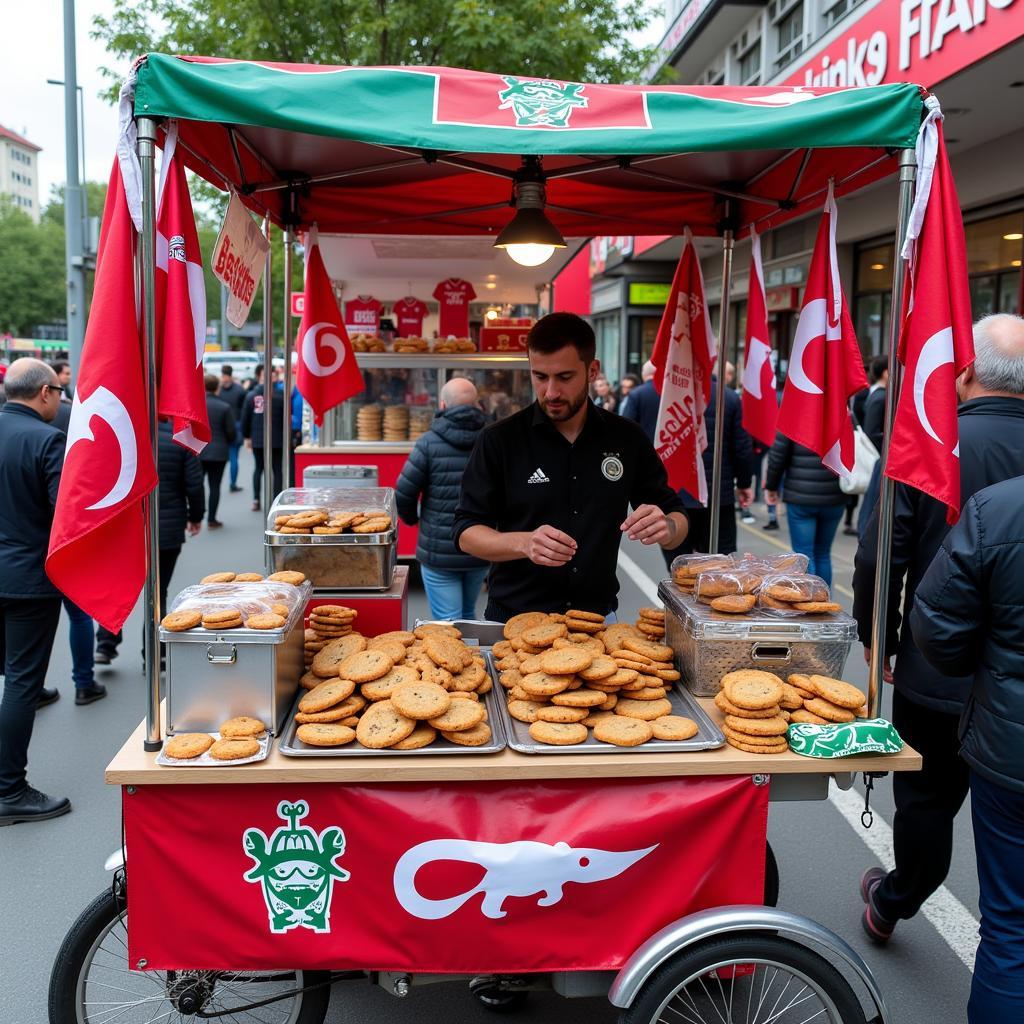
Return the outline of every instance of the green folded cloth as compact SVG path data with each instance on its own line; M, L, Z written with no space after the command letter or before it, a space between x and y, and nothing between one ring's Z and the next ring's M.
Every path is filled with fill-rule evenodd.
M787 731L788 744L793 752L809 757L826 758L836 758L868 753L882 754L895 753L902 749L903 741L892 724L884 718L860 719L853 722L824 725L804 724L790 724Z

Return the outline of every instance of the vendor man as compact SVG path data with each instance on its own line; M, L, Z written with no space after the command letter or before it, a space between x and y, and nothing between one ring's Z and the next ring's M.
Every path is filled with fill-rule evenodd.
M493 563L488 577L489 597L485 618L505 622L514 614L531 610L563 612L571 607L607 615L617 607L617 554L621 535L669 549L682 543L688 528L680 498L668 487L665 470L651 443L637 424L606 411L588 400L590 386L600 370L592 327L573 313L553 313L536 322L527 339L535 402L526 409L484 429L477 438L463 478L453 537L462 551Z

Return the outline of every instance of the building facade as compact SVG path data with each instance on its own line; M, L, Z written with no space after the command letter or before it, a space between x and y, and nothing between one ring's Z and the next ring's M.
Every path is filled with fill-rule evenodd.
M37 155L42 149L14 132L0 125L0 195L7 195L14 205L32 217L34 222L39 223L41 210L39 200L38 160Z

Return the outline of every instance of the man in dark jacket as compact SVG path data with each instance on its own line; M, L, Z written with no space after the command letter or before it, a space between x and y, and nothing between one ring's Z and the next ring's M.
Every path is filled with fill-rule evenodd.
M229 364L224 364L221 369L220 387L217 395L230 406L236 427L235 439L228 446L229 480L229 493L236 493L242 490L237 484L239 467L238 460L239 451L242 445L241 417L246 396L246 390L233 379L233 367Z
M67 798L47 796L27 783L27 756L37 707L43 688L59 616L62 598L45 573L45 561L63 462L65 436L50 425L58 411L62 390L56 374L45 362L25 357L13 363L4 380L7 400L0 413L0 584L0 642L5 680L0 711L0 825L48 819L67 813L72 808Z
M883 438L886 398L888 379L888 355L884 353L873 358L869 368L872 381L863 409L862 427L877 450L881 453Z
M229 449L236 437L235 415L231 407L217 395L219 383L216 376L207 373L205 380L207 413L212 438L200 454L202 467L208 483L208 525L210 529L219 529L223 525L217 518L223 474L229 455Z
M973 677L959 724L960 755L968 767L979 890L981 941L977 951L968 1010L969 1024L1024 1021L1024 732L1024 524L1020 512L1024 502L1024 477L1017 477L979 491L968 501L958 525L950 532L919 585L910 619L915 642L939 679L945 671Z
M476 601L489 567L487 563L464 553L456 547L453 537L455 511L459 498L462 478L477 436L488 420L479 407L477 390L469 379L454 377L445 384L440 393L439 411L428 431L418 439L396 484L396 503L401 520L410 525L419 524L416 558L420 564L432 618L444 620L475 618Z
M649 360L642 367L642 384L632 389L619 409L621 415L638 423L653 444L660 402L660 396L655 387L654 382L656 371L655 365Z
M264 409L265 397L263 384L255 384L247 394L242 415L242 433L247 447L253 451L255 462L253 477L253 495L252 508L255 512L261 508L261 495L264 466ZM272 491L276 496L283 488L282 461L283 446L284 406L283 386L279 380L279 371L275 368L272 373L273 384L271 404L272 456Z
M899 919L909 919L946 878L952 854L953 821L967 793L970 778L958 756L957 722L971 685L968 677L942 673L925 662L908 628L901 630L901 591L904 615L911 613L919 583L948 532L945 506L920 492L900 484L896 487L886 645L886 679L893 682L892 721L905 740L923 755L922 771L893 774L895 870L869 869L860 886L867 904L862 923L875 941L886 942ZM957 381L961 503L986 486L1024 473L1024 319L1002 314L981 319L974 327L976 360ZM855 564L853 612L869 660L878 528L876 510L858 547ZM887 669L892 655L897 654L895 670Z

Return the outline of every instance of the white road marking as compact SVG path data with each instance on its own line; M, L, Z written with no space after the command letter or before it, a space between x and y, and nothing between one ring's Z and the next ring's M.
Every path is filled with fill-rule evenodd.
M940 936L969 970L973 971L978 939L979 923L967 908L944 884L924 904L921 912L937 931ZM830 789L829 800L885 869L892 870L895 864L893 849L893 835L891 825L876 811L871 830L864 829L860 818L863 807L863 791L857 787L844 791L833 785ZM618 566L651 603L658 603L657 584L636 562L620 550L618 557ZM764 537L766 541L778 543L774 538Z

